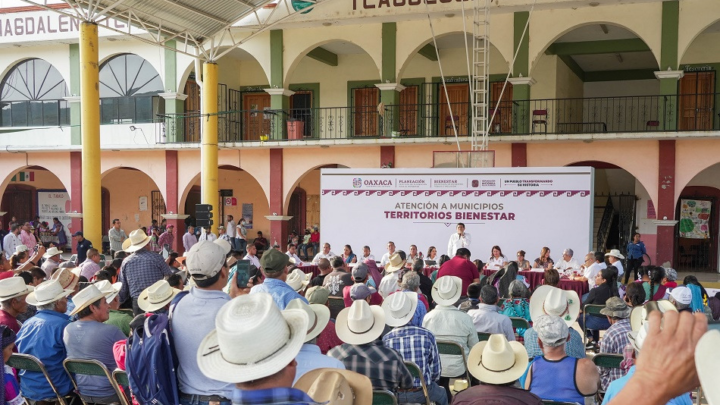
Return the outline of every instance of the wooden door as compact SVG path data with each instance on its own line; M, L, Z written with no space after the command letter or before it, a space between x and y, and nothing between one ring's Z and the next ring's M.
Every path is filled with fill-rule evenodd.
M407 86L400 94L399 118L400 118L398 131L399 131L401 135L418 135L417 127L419 111L418 96L418 86Z
M495 82L491 84L491 102L489 107L488 120L493 114L493 110L497 108L494 119L489 127L489 133L512 133L512 120L513 106L512 102L513 98L513 85L508 83L502 96L502 101L498 104L499 99L501 94L504 82Z
M679 105L679 113L680 117L678 125L678 129L683 130L709 130L713 128L715 95L714 96L715 82L715 71L708 72L689 72L680 80Z
M182 132L178 133L177 136L178 140L189 142L200 142L201 120L199 115L201 110L200 90L198 85L194 79L188 79L185 86L184 93L188 96L184 102L184 107L186 116L182 122L182 127L177 123L180 128L184 127Z
M243 95L244 124L243 131L243 140L260 140L260 135L270 135L271 130L272 114L263 114L263 110L270 109L270 95L266 93L248 93Z
M351 135L358 136L379 136L378 114L377 107L379 103L379 89L375 87L361 88L353 89L353 100L354 130Z
M34 201L34 197L36 192L34 187L19 185L9 185L6 190L2 198L2 203L0 204L1 210L8 213L6 217L9 221L14 215L19 223L23 223L28 221L32 221L36 213ZM8 227L9 223L4 223L4 226Z
M439 110L440 110L438 127L440 136L454 136L452 122L454 121L458 136L466 136L470 135L469 122L469 86L466 82L461 84L453 84L447 85L447 95L442 85L438 86L440 95L439 100ZM449 98L452 115L447 104Z

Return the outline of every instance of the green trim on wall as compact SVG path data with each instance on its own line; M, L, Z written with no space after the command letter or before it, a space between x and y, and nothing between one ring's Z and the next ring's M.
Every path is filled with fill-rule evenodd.
M557 57L570 68L573 73L579 78L583 81L585 81L585 73L581 67L575 61L571 56L562 55Z
M396 66L397 26L395 22L382 23L382 62L381 77L383 82L387 82L394 83L396 79Z
M315 60L328 65L334 67L338 66L338 55L320 47L318 47L308 52L307 56Z
M520 42L525 26L529 18L529 11L514 12L514 49L519 50L513 66L513 75L518 78L521 73L524 77L529 77L529 28L521 42Z
M638 80L652 80L656 79L655 74L656 69L637 69L635 70L603 71L585 72L584 81L585 82L621 81Z
M437 62L438 58L437 59L437 54L435 48L432 43L431 45L430 43L422 47L417 53L431 61Z
M164 89L169 91L176 92L177 90L177 53L169 49L165 48L164 50L165 72L165 84ZM176 41L174 40L166 42L166 46L170 48L176 48Z
M678 47L679 25L679 1L675 0L662 2L662 16L661 39L661 65L659 70L667 70L668 66L672 70L677 69L678 63Z
M270 57L271 71L270 86L282 88L283 86L283 76L284 72L283 63L283 30L270 30Z
M300 83L296 84L289 84L289 90L294 91L300 91L302 90L311 91L312 95L312 100L313 108L320 108L320 83Z
M70 79L69 88L71 95L80 95L80 59L79 44L69 44ZM80 126L81 122L81 107L79 102L77 103L70 103L71 145L81 145L81 130Z
M548 55L590 55L614 53L639 52L651 51L642 39L636 38L634 39L608 40L598 41L571 42L561 43L554 43L544 52Z

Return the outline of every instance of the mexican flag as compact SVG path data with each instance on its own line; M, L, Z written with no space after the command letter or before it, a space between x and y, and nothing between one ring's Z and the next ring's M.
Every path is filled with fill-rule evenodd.
M34 181L34 172L19 172L14 176L12 177L11 181L15 182L19 181L20 182L30 182Z

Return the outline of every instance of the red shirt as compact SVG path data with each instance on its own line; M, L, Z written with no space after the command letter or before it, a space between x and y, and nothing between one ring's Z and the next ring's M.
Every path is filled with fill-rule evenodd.
M331 349L344 343L337 335L335 327L335 320L330 320L323 331L318 335L316 344L320 347L322 354L326 354Z
M353 286L345 286L343 289L343 296L345 307L350 307L353 301L350 296L350 291ZM372 305L382 305L383 301L382 296L376 292L371 294L371 298L369 304Z
M472 284L474 279L479 279L479 272L476 266L470 261L460 256L456 256L444 263L438 272L438 278L448 275L459 277L462 281L462 296L467 296L467 290L470 284Z
M312 234L311 232L310 241L312 243L319 243L320 239L319 232L313 232Z
M0 310L0 325L3 325L7 327L17 334L20 329L20 325L16 318L12 317L10 314L3 310Z

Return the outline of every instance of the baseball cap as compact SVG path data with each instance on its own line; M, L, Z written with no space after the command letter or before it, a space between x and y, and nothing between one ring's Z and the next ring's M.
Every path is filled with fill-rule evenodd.
M195 280L204 280L215 276L222 268L225 262L225 252L221 246L209 241L201 241L193 245L189 251L185 262L187 270Z
M79 231L76 231L72 236L74 237L79 236L83 236L83 232Z
M692 292L688 287L680 286L675 288L671 291L670 296L677 302L681 304L687 305L691 304L692 300Z
M329 296L329 290L322 286L314 286L306 290L305 297L308 300L309 304L320 304L324 305L327 303Z
M548 315L543 315L534 320L533 328L544 345L550 347L557 347L565 343L567 340L569 332L569 328L566 322L558 316Z
M355 281L365 280L367 278L368 274L368 266L364 263L359 263L353 268L351 273L352 277Z
M363 300L374 293L375 289L368 286L364 284L359 283L353 285L350 290L350 296L353 301L358 300Z
M274 249L271 249L264 252L261 260L261 264L262 268L265 273L277 273L281 272L290 264L289 257L284 253Z

